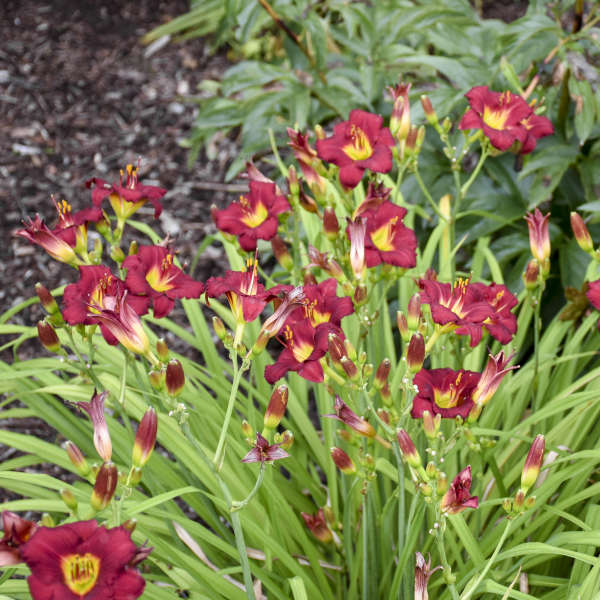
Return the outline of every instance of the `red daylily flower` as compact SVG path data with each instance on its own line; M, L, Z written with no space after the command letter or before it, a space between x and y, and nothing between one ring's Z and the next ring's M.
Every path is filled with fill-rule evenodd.
M320 382L324 381L324 375L320 360L326 353L328 348L328 336L331 331L342 332L338 328L328 323L323 323L314 328L308 318L285 325L283 332L283 341L284 347L275 364L265 367L265 379L272 385L289 371L294 371L309 381Z
M132 542L130 532L123 527L107 529L94 520L71 523L52 528L40 527L22 548L22 558L32 571L27 580L33 600L134 600L142 594L145 584L143 577L131 565L138 557L139 548Z
M407 211L403 208L389 201L385 201L376 208L362 213L367 220L367 227L365 239L365 255L367 268L374 267L382 262L404 268L413 268L416 264L416 253L417 241L414 232L401 222Z
M206 283L206 297L215 298L225 294L233 314L238 324L251 322L255 320L265 307L272 297L271 293L266 291L264 287L258 280L257 263L256 259L247 260L248 269L241 271L227 271L224 277L211 277Z
M510 311L518 302L512 293L503 285L493 283L488 286L480 283L472 283L461 278L453 286L430 279L421 279L418 283L421 290L421 302L430 305L434 323L455 326L454 333L471 336L470 346L475 347L481 340L483 326L487 329L493 337L503 344L508 343L516 331L516 318Z
M277 460L289 457L288 453L280 447L282 444L277 444L269 445L268 441L258 432L256 435L256 444L254 448L248 452L241 462L247 463L258 462L264 463L266 462L270 463Z
M525 154L530 152L534 149L537 139L553 133L552 123L544 117L536 116L525 100L509 91L505 91L501 93L490 91L487 86L477 86L470 90L466 95L471 107L464 115L459 125L459 129L482 129L494 147L502 151L508 150L515 142L519 143L520 153Z
M371 181L368 185L367 193L365 199L354 212L351 219L355 219L370 211L376 211L378 207L384 203L389 201L392 190L391 188L386 188L383 183L375 183Z
M86 182L86 187L92 188L92 203L99 208L104 200L108 199L119 221L124 221L131 217L135 212L149 201L154 205L154 217L158 218L163 210L160 200L166 193L165 189L155 186L143 185L138 182L138 169L130 164L126 166L126 177L124 183L122 178L125 174L122 170L119 184L110 184L99 178L93 178Z
M26 543L36 530L37 526L34 522L22 518L18 515L9 511L2 511L3 530L4 534L0 541L0 567L10 566L22 562L21 553L21 547Z
M234 202L223 210L216 210L212 211L213 218L218 229L226 233L237 236L241 247L246 251L255 251L258 239L269 240L276 236L278 225L277 215L291 210L288 200L284 196L276 194L276 187L274 183L255 180L249 180L250 191L248 195L241 195L239 202Z
M470 490L472 479L471 467L469 465L464 469L455 477L448 490L441 500L441 507L443 512L450 514L456 514L468 508L478 508L478 497L470 496Z
M413 400L413 406L411 412L412 418L422 418L425 410L434 415L438 414L443 418L454 418L458 416L466 419L474 405L472 398L473 393L481 377L480 373L464 370L454 371L448 368L440 369L421 369L415 376L413 382L418 389L418 393Z
M323 159L336 164L339 168L339 178L343 188L350 189L356 187L362 178L365 169L380 173L388 173L392 168L392 153L390 148L394 145L394 139L388 128L383 127L383 117L358 109L350 111L349 120L338 124L334 128L333 136L323 139L317 140L316 144L318 156Z
M162 246L140 246L136 255L127 256L121 267L128 269L125 284L128 290L137 296L146 296L152 299L154 316L159 319L168 315L174 307L174 300L180 298L199 298L204 290L203 284L193 279L173 264L173 252Z
M63 316L66 322L72 325L82 324L87 325L101 323L95 316L104 308L113 309L115 304L114 298L123 295L125 288L124 282L114 276L106 266L99 265L97 266L79 266L80 279L77 283L68 285L65 289L63 299L65 307L63 311ZM148 310L149 298L127 294L126 301L137 314L143 314ZM106 341L113 346L119 342L102 323L101 330Z

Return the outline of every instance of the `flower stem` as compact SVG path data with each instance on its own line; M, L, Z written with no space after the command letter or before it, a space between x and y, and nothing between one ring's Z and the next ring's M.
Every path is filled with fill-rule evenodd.
M88 375L92 380L94 384L98 389L102 389L102 385L92 368L91 365L86 362L81 354L78 349L72 333L72 328L68 326L66 328L67 334L70 340L72 349L80 362L83 369Z
M421 177L417 166L415 166L413 170L414 175L421 190L435 212L441 220L446 221L446 217L442 213L430 194Z
M459 600L458 592L454 583L450 578L452 577L450 564L449 563L447 557L441 528L437 528L436 533L436 540L440 554L440 558L444 571L445 578L453 600Z
M483 145L482 150L479 161L468 180L463 184L460 190L460 194L457 199L456 206L456 211L458 212L460 205L460 203L475 180L479 173L485 161L489 154L489 149L487 145Z
M240 501L232 501L231 504L230 512L233 512L244 509L257 493L261 486L264 478L265 470L265 464L266 463L262 462L260 468L257 480L253 488L249 494L244 500Z

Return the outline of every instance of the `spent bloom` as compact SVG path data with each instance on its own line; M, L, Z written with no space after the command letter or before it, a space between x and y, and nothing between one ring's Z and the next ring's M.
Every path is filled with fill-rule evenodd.
M540 210L537 207L534 212L526 214L525 219L528 225L530 246L532 254L539 264L544 275L548 274L550 266L549 261L551 250L548 221L550 216L550 212L543 216Z
M470 490L472 479L471 467L469 465L464 469L455 477L446 493L441 500L441 508L443 512L450 514L456 514L468 508L478 508L478 497L470 496Z
M37 526L34 522L22 518L18 515L9 511L2 511L3 536L0 540L0 567L3 567L17 564L21 562L21 548L26 543L36 530Z
M140 561L139 549L131 539L131 533L122 526L110 529L100 525L94 520L71 523L51 528L40 526L22 549L22 558L32 571L27 580L33 600L96 600L113 598L121 600L134 600L142 594L146 583L133 565Z
M335 401L335 414L323 415L329 418L333 418L343 423L353 429L358 433L366 437L372 438L376 438L376 432L372 425L349 408L347 404L342 401L340 397L336 394Z
M245 463L259 462L264 463L270 463L274 461L288 457L289 455L286 451L281 448L281 444L274 444L270 445L268 441L261 434L257 433L256 436L256 445L246 455L241 461Z
M104 405L108 392L104 391L99 394L95 389L90 402L77 402L75 406L87 412L92 422L94 429L93 439L96 450L102 459L106 462L110 461L112 454L112 447L111 440L106 421Z
M323 509L321 507L315 515L302 512L301 515L303 518L307 527L318 540L324 543L329 543L333 541L333 534L326 521Z
M416 552L416 561L414 575L415 575L414 600L428 600L429 598L427 587L429 579L434 572L442 567L438 566L431 570L431 560L429 556L427 562L421 552Z
M121 266L128 270L125 282L127 289L133 294L139 296L145 296L152 299L154 316L159 319L168 315L174 307L174 300L181 298L199 298L204 290L203 284L191 278L173 263L174 255L170 249L162 246L147 246L143 245L138 248L137 253L126 258Z
M249 184L250 190L248 194L240 196L239 202L235 202L222 210L213 210L212 215L218 229L226 233L237 236L242 249L249 252L256 250L257 239L270 240L276 235L278 226L278 215L291 210L288 200L282 195L277 194L275 183L266 181L250 180Z
M504 376L511 370L518 368L517 366L506 367L515 354L507 356L501 351L496 355L489 355L488 362L472 394L472 401L479 406L485 406L497 390Z
M513 94L509 91L499 92L490 91L487 86L478 86L471 89L466 95L471 108L466 112L459 124L459 129L481 129L496 149L503 151L508 150L514 144L521 154L530 153L535 147L538 139L553 133L553 125L547 118L535 115L532 108L520 96Z
M394 145L394 140L388 128L383 127L383 118L378 115L356 109L350 112L349 120L338 124L334 128L334 135L324 139L318 139L316 143L318 157L335 164L339 167L339 178L343 188L350 189L356 187L362 178L365 169L380 173L388 173L392 168L392 153L390 148Z

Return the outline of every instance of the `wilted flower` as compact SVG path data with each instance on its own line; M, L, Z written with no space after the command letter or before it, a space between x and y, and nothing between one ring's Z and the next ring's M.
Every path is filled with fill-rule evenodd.
M512 94L509 90L501 93L490 91L487 86L477 86L470 90L466 95L471 107L464 115L459 125L459 129L482 129L494 147L503 151L508 150L517 141L517 150L523 154L531 152L535 147L537 139L554 133L552 123L546 118L535 115L532 108L519 96Z
M110 461L112 454L112 447L111 440L105 418L104 405L105 400L108 395L107 390L99 394L95 389L90 402L77 402L76 406L81 409L86 411L92 422L94 430L93 438L95 447L101 458L106 462Z
M139 296L146 296L152 299L155 318L161 318L168 315L173 308L175 299L184 298L199 298L204 290L203 284L193 279L187 275L173 263L174 256L172 251L162 246L147 246L143 245L138 248L137 253L126 258L121 266L128 270L125 282L127 289L132 293Z
M145 586L144 578L131 566L139 562L139 548L132 542L130 532L122 527L108 529L94 520L71 523L52 528L40 527L22 549L23 559L32 571L27 580L33 600L88 600L116 598L123 600L134 600L142 594Z
M333 418L341 422L355 430L358 434L371 438L375 438L377 434L372 425L349 408L347 404L342 401L340 397L336 394L335 401L335 414L323 415L329 418Z
M321 164L317 156L316 150L311 147L308 142L308 134L305 135L288 127L287 132L290 141L288 144L291 148L295 157L298 162L307 183L314 193L323 193L326 188L325 180L318 174L315 168Z
M275 444L269 445L268 441L260 434L256 433L256 444L254 448L248 452L242 460L243 463L262 462L260 463L271 462L288 457L289 455L286 451L281 448L281 444Z
M86 187L92 188L92 203L99 208L104 200L108 199L119 222L124 222L149 201L154 205L154 217L158 218L163 210L160 200L165 194L167 190L155 186L143 185L138 182L138 169L129 163L125 168L125 173L121 171L119 184L109 184L100 178L93 178L86 182ZM125 181L122 180L125 175Z
M464 469L455 477L446 493L442 498L440 503L442 511L449 514L455 514L461 512L467 508L478 508L478 497L470 496L470 490L472 479L471 467L469 465Z
M246 251L255 251L258 239L269 240L276 236L278 225L277 215L291 210L289 203L285 197L276 193L276 185L272 182L249 180L250 190L248 194L240 196L239 202L234 202L223 210L213 211L213 218L218 229L229 234L237 236L242 249Z
M309 244L308 249L308 254L310 262L309 266L315 266L320 268L339 281L340 280L345 278L343 271L339 265L334 259L330 258L328 254L319 252L318 250Z
M440 414L442 418L454 418L459 415L465 420L473 407L472 395L481 377L480 373L464 370L454 371L448 368L441 369L421 369L415 376L413 382L418 388L418 394L414 397L411 413L412 418L421 418L426 410L432 415Z
M59 231L54 231L49 229L38 214L34 220L29 219L24 228L15 232L16 235L26 238L27 240L40 246L55 260L69 264L73 266L83 264L76 254L74 249L75 243L75 237L74 232L67 232L66 237Z
M3 536L0 540L0 567L4 567L17 564L22 562L21 553L22 546L26 543L36 530L37 526L34 522L22 518L18 515L9 511L2 511L3 532Z
M329 543L333 541L333 535L331 530L326 522L323 509L320 508L315 515L302 512L301 515L303 518L307 527L318 540L324 543Z
M515 354L505 356L504 351L500 351L496 356L490 355L486 366L472 394L472 399L474 403L480 406L485 406L497 390L504 376L511 370L518 368L517 366L505 368Z
M383 126L383 117L356 109L350 112L349 120L338 124L334 128L334 136L317 140L316 145L319 157L335 164L340 167L339 178L343 188L352 189L360 182L365 169L381 173L388 173L392 167L392 153L390 147L394 146L394 140L389 130Z
M365 249L367 224L366 219L361 216L356 219L348 222L347 233L350 243L350 263L356 279L362 279L366 268L366 262Z
M414 573L415 577L414 600L428 600L429 598L427 588L428 580L435 571L442 568L440 565L431 570L431 560L429 556L427 562L420 552L416 552L416 561Z

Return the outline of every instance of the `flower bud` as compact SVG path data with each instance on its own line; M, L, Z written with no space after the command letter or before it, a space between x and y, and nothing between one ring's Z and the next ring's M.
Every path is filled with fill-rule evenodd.
M105 391L98 393L95 388L90 402L77 402L76 406L88 413L94 429L93 436L93 441L96 449L100 457L106 462L110 461L112 454L112 445L110 435L106 421L104 404L109 392Z
M272 392L269 404L264 415L264 428L273 430L278 426L285 413L287 405L289 392L287 386L281 385Z
M137 486L140 482L142 478L142 469L138 467L132 467L126 480L128 486L133 487Z
M523 510L525 498L525 492L521 489L519 489L516 494L514 498L513 505L514 510L518 512L520 512Z
M449 487L449 483L447 475L443 471L438 471L437 475L436 484L436 488L438 496L443 496L447 491Z
M168 394L172 397L176 397L182 392L185 385L185 377L182 365L176 358L169 361L167 366L165 380L166 387Z
M551 250L548 221L551 214L542 215L540 210L536 208L534 212L526 214L525 219L528 225L530 246L531 252L533 256L539 263L544 277L548 275L550 266L549 261Z
M329 333L328 340L328 352L334 367L336 367L338 371L342 372L343 368L341 364L341 358L346 356L346 351L345 346L341 338L337 334L333 333Z
M414 294L410 299L408 305L407 318L407 322L408 328L412 331L417 331L419 327L421 316L421 300L419 294Z
M415 333L411 338L407 349L406 356L407 365L410 372L414 374L421 370L425 357L425 344L423 336L419 333Z
M271 240L271 245L273 253L275 257L278 262L285 270L290 271L293 269L293 260L287 246L283 240L279 235L275 235Z
M440 429L441 421L441 415L437 414L434 416L427 410L423 412L423 425L424 431L428 439L436 439L438 435Z
M338 220L334 209L329 206L325 208L323 215L323 230L326 236L329 240L333 242L337 238L340 228Z
M533 290L538 287L539 281L539 266L538 262L534 259L529 261L529 262L523 275L523 279L525 287L529 290Z
M256 433L255 431L248 421L244 419L241 425L241 429L244 436L251 445L254 445L254 441L256 437Z
M52 528L56 526L56 523L54 519L49 513L45 512L46 513L43 513L40 521L42 526Z
M93 509L97 512L102 510L107 507L114 495L118 480L118 473L116 465L111 462L106 462L101 467L97 475L95 484L91 496L90 503Z
M346 352L347 357L352 361L356 361L358 358L357 353L355 348L348 338L344 338L344 345Z
M389 407L392 406L392 402L391 393L388 382L387 381L380 391L380 394L385 405Z
M524 505L526 510L527 509L528 510L534 507L536 502L536 498L535 496L531 496L526 499Z
M380 419L385 423L388 425L390 424L390 417L389 412L381 408L377 409L377 414Z
M290 449L294 442L294 437L293 433L289 430L285 430L282 434L276 434L275 439L275 443L279 444L282 449L286 450Z
M288 183L290 194L294 197L298 197L300 189L297 173L295 168L292 164L288 170Z
M169 357L169 349L167 344L164 338L158 338L156 344L156 350L158 358L163 362L167 361Z
M134 519L128 519L122 523L121 524L122 527L131 533L133 533L136 528L138 522L137 519L133 518Z
M511 513L513 508L512 501L510 498L504 498L503 502L502 503L503 511L504 509L507 513Z
M358 307L364 305L368 299L367 296L367 288L363 285L357 285L354 291L353 297L354 303Z
M38 337L42 345L49 351L55 353L59 352L61 347L60 341L56 332L50 323L43 321L39 321L37 325Z
M411 438L407 432L403 429L399 429L397 433L397 438L403 458L408 464L414 468L418 468L422 466L421 459Z
M389 359L385 358L380 364L376 372L374 380L374 388L377 390L381 390L385 384L387 382L391 367L391 363Z
M439 123L437 115L428 96L422 95L420 99L426 118L429 124L437 128L439 127Z
M55 299L51 294L49 290L42 284L38 282L35 286L35 290L38 297L42 306L46 312L50 315L55 315L60 314L60 310L58 305Z
M213 321L213 328L218 338L222 341L224 341L227 335L227 331L223 322L219 317L213 316L212 323Z
M345 356L344 356L339 360L346 375L350 380L355 382L360 379L360 375L355 363Z
M538 477L542 465L545 448L545 438L542 434L536 436L531 446L522 471L521 480L521 487L525 494L534 485Z
M581 249L588 253L592 253L594 250L594 246L589 232L581 216L575 212L570 212L570 218L571 226L577 242Z
M61 489L59 493L60 493L61 498L65 504L70 510L75 511L77 510L78 504L77 500L74 495L70 490L66 489Z
M82 477L87 477L91 471L90 467L80 449L71 441L67 440L63 445L63 447L67 453L70 460L78 474Z
M164 389L165 383L165 379L166 369L163 368L159 370L152 369L148 374L148 377L151 385L155 390L160 391Z
M123 251L120 247L121 246L113 245L110 250L110 255L112 259L120 265L125 259L125 255Z
M306 211L314 214L318 214L319 210L317 205L314 199L307 194L300 188L299 202L300 206Z
M153 451L155 445L157 434L157 415L153 408L149 408L145 413L141 421L137 431L132 453L132 466L142 468L148 461Z
M332 459L336 465L344 474L349 475L356 473L356 466L352 460L345 451L337 447L332 447L330 451Z
M397 323L403 342L408 343L411 337L411 334L408 325L407 319L405 315L401 311L397 311L396 315Z

